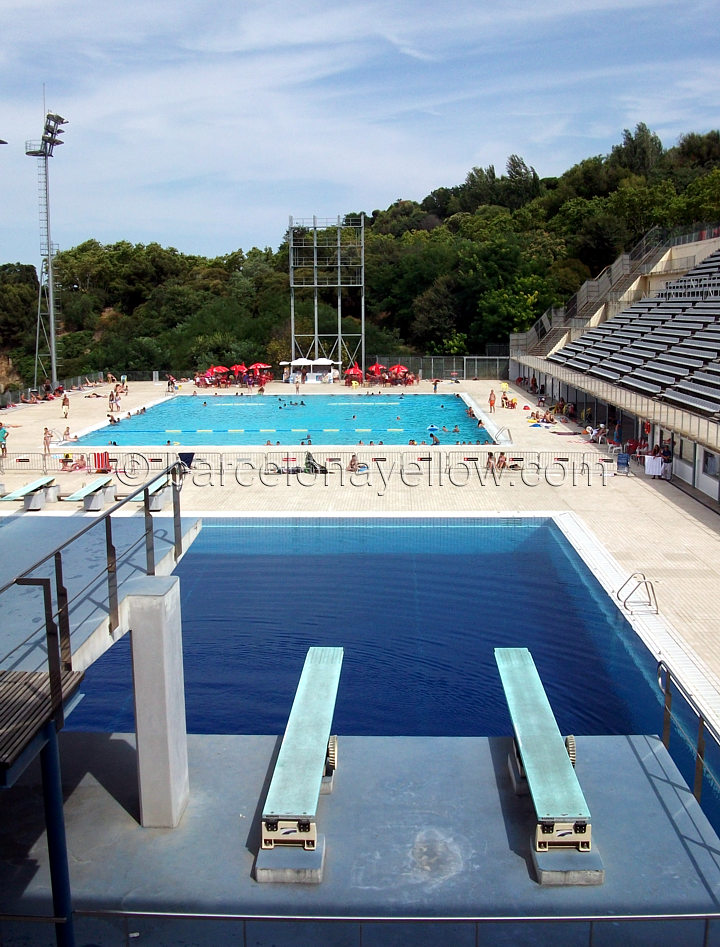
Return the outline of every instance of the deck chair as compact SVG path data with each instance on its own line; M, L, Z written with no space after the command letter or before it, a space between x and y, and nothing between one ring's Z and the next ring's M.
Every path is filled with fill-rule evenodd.
M617 468L616 471L618 475L629 475L630 455L622 451L617 454L616 459Z

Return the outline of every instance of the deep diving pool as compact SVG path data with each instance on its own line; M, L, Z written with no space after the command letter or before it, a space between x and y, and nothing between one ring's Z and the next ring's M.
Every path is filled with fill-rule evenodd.
M495 647L529 647L535 660L562 733L580 735L660 733L663 707L656 681L656 661L551 518L437 519L259 519L250 522L207 518L200 535L176 570L181 583L188 730L197 733L282 733L308 646L339 645L346 649L333 728L345 735L494 736L512 732L493 653ZM85 697L68 721L70 729L127 732L134 728L129 639L125 637L86 672ZM686 779L692 779L692 758L677 734L671 749ZM713 792L706 787L703 807L715 805ZM688 713L687 732L696 727Z
M107 445L109 440L118 446L203 445L232 446L300 444L310 438L313 445L406 444L411 440L430 445L433 433L442 445L492 443L491 435L467 414L467 404L457 395L410 394L403 391L375 392L355 395L343 392L333 395L295 395L290 389L286 395L275 396L205 392L192 396L176 396L131 417L120 411L118 424L106 425L81 437L77 444L88 446Z

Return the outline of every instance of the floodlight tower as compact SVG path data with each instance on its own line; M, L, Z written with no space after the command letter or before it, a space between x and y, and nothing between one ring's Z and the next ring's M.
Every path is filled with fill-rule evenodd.
M41 141L26 141L26 155L38 158L38 177L40 210L41 252L42 259L38 303L38 315L36 335L35 386L37 386L37 372L40 355L39 351L41 330L45 336L43 317L43 301L45 305L49 329L50 372L53 389L58 385L57 368L55 322L55 292L53 270L53 260L57 247L52 244L50 222L48 161L53 155L54 147L63 144L61 136L65 131L59 127L68 121L57 114L47 112Z

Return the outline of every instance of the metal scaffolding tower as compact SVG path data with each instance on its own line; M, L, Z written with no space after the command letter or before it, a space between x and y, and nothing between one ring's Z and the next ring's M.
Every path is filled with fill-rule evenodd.
M291 303L292 358L328 358L339 364L341 372L344 364L352 365L357 360L364 372L365 358L365 271L364 248L364 214L357 217L302 220L289 218L289 260ZM342 293L352 288L359 293L360 331L356 333L343 332L342 319ZM319 307L322 292L328 295L333 288L336 292L337 332L320 332ZM296 318L296 293L311 290L313 302L313 332L297 331Z
M43 359L49 355L50 361L49 378L54 389L58 383L56 344L56 295L53 268L53 260L58 248L52 243L50 225L48 160L53 154L54 147L63 143L60 137L65 131L58 126L66 124L67 120L56 114L47 112L41 141L26 141L26 155L38 158L38 192L40 212L41 256L37 317L34 386L38 385L38 367L42 369L44 377L49 377ZM43 346L47 346L48 352L40 351Z

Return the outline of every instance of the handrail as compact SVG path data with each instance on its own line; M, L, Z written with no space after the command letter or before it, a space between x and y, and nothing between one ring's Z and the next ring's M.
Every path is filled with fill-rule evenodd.
M59 685L59 666L55 668L55 652L59 649L62 665L67 670L72 670L69 611L71 605L63 579L62 552L91 530L104 523L106 554L102 569L90 581L91 585L105 572L107 576L107 600L110 635L119 625L119 612L117 570L117 557L112 534L112 515L142 492L143 498L145 526L143 537L147 549L146 566L147 575L155 575L155 564L153 534L154 530L150 506L149 482L138 487L104 513L1 587L0 595L14 586L37 585L43 589L45 608L44 622L47 641L57 642L57 647L47 649L51 688L54 695ZM173 549L176 562L182 554L182 534L179 497L183 468L181 462L175 462L160 474L172 484L174 537ZM55 582L55 604L53 608L51 582L49 578L39 579L31 574L53 559ZM35 628L27 639L0 656L0 660L5 660L20 646L35 637L39 630ZM74 600L87 589L87 584L76 596ZM131 544L131 550L137 547L138 542ZM152 482L159 478L153 475Z
M703 775L707 775L716 788L720 790L720 782L705 761L705 733L708 732L717 745L720 745L720 732L708 722L692 697L677 677L674 677L667 663L662 659L657 665L657 683L664 697L662 743L669 750L671 723L674 723L676 727L689 746L693 746L693 739L687 732L677 717L672 712L673 686L698 719L698 733L695 741L695 767L693 793L699 804L701 800ZM665 679L665 684L663 684L663 674Z
M100 522L108 518L132 499L144 491L147 496L147 485L143 484L124 497L108 510L98 517L94 518L92 522L40 559L27 569L0 588L0 595L17 582L17 578L28 575L44 564L50 559L95 527ZM153 482L161 476L166 475L170 481L177 476L181 482L183 471L183 466L180 461L176 461L158 474L151 477Z
M616 597L623 607L632 613L632 607L628 604L629 600L639 589L644 588L647 595L647 601L638 603L647 607L656 615L658 611L657 601L652 581L647 579L643 572L633 572L625 581L616 592ZM635 584L629 592L622 599L621 594L634 579Z

